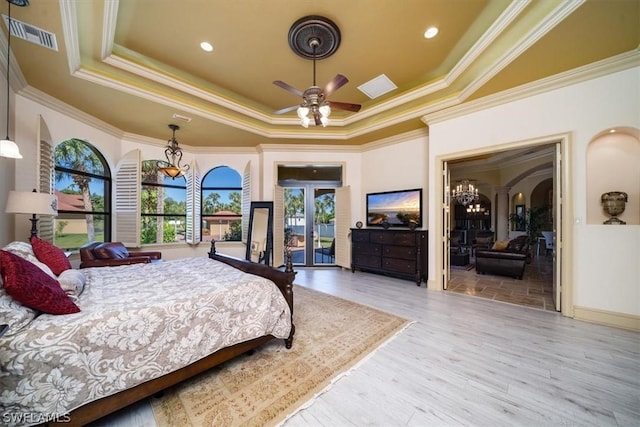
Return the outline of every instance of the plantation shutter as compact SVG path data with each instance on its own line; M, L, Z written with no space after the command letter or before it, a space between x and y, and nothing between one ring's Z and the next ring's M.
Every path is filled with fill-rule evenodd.
M242 214L241 226L242 230L241 239L243 243L247 244L248 229L250 213L251 191L251 179L250 170L251 162L249 161L246 166L244 172L242 182L242 197L241 216Z
M191 165L190 170L186 177L187 202L186 223L186 242L189 244L196 244L200 243L201 239L201 177L195 161L193 161Z
M53 147L47 126L41 116L38 131L38 140L37 161L39 165L38 172L38 177L37 188L40 193L53 194L54 186L54 166ZM38 237L49 242L54 242L54 224L55 217L47 216L40 216L38 224Z
M140 203L141 181L141 151L137 149L129 152L120 160L116 168L114 200L115 200L114 221L115 228L114 233L114 241L122 242L126 247L140 247Z
M284 265L284 218L284 188L276 185L274 189L274 210L273 233L273 265L277 267Z
M351 217L350 186L343 186L345 187L336 188L335 193L335 258L336 264L344 268L350 268L351 260L350 229Z

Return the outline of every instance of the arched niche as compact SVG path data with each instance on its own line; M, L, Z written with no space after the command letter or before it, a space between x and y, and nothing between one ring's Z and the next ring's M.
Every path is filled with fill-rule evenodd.
M586 171L587 224L603 224L609 217L602 208L601 201L601 194L611 191L622 191L627 193L628 199L624 212L618 217L629 225L640 225L640 166L640 131L635 128L618 128L602 132L592 139L587 148Z

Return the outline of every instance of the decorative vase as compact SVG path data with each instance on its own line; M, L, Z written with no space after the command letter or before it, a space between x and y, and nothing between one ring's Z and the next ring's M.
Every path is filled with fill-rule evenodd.
M626 222L619 219L617 216L623 213L625 209L625 205L628 199L627 193L620 191L610 191L612 192L603 193L601 197L601 203L605 212L610 215L609 219L603 222L603 224L613 225L626 224Z

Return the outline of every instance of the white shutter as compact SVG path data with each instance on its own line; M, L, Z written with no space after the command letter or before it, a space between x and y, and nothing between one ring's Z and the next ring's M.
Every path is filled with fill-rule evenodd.
M189 244L198 244L201 240L201 177L197 168L197 164L194 160L191 165L190 170L186 177L187 202L186 223L186 242Z
M274 210L273 233L273 266L277 267L284 265L284 188L276 185L274 189Z
M350 268L351 264L350 226L351 220L350 186L346 186L335 189L335 256L336 264L344 268Z
M129 247L140 247L140 204L141 182L141 151L137 149L129 152L121 159L116 168L114 200L115 200L114 221L115 226L114 233L114 241L118 241Z
M54 167L53 148L47 127L41 116L38 131L38 145L37 160L39 165L38 172L38 190L40 193L53 194L54 186ZM38 237L49 242L54 242L54 217L46 216L40 216L38 224Z
M242 182L242 201L241 212L242 216L241 225L242 230L241 239L243 243L247 244L248 227L249 223L250 212L251 192L251 177L250 170L251 162L249 161L246 166L244 172Z

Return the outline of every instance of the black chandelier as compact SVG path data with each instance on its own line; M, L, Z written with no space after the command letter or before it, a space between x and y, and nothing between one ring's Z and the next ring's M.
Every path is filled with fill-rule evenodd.
M165 175L174 179L179 176L185 175L189 169L189 165L181 165L182 155L182 150L178 147L178 142L175 137L175 132L180 129L178 125L172 124L167 125L173 132L171 139L168 140L168 144L165 149L165 153L166 161L157 161L158 170L164 173Z

